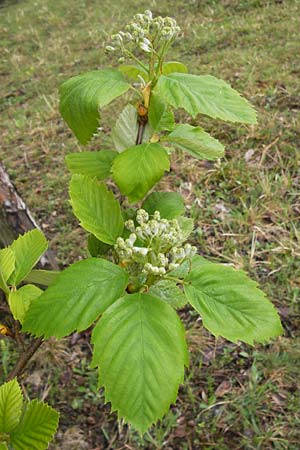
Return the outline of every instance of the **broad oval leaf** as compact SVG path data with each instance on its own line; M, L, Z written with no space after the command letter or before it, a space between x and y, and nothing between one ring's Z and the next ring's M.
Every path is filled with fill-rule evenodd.
M113 160L117 156L117 152L112 151L108 150L103 150L98 152L88 152L72 153L67 155L65 159L67 166L71 173L78 174L87 175L91 177L96 177L100 180L103 180L109 177Z
M185 210L184 201L181 195L175 192L153 192L146 198L141 207L146 210L151 216L156 210L160 212L161 217L169 220L173 219L183 214Z
M110 69L103 70L95 70L72 78L63 83L60 87L60 113L81 143L86 144L96 131L99 125L99 109L124 93L130 88L130 86L119 71Z
M258 288L256 282L248 278L244 272L228 267L213 263L201 264L189 273L185 279L189 284L185 284L185 292L191 305L198 311L202 318L204 326L215 336L221 336L233 342L242 341L252 345L254 341L262 343L282 334L282 328L279 317L272 303L266 298L264 293Z
M150 98L150 103L148 112L148 116L150 125L154 132L163 131L165 130L170 131L174 129L175 123L174 117L173 113L169 110L169 106L165 102L161 100L159 96L153 92Z
M113 177L119 188L122 194L128 196L129 201L133 203L141 200L154 185L163 175L165 171L169 171L170 167L169 159L166 150L158 144L142 144L129 148L115 158L112 169Z
M182 125L177 125L175 129L169 134L161 139L161 140L170 142L174 143L177 147L186 151L196 158L199 159L213 160L222 157L224 154L224 147L218 140L214 138L204 131L199 127L194 127L188 124L180 124Z
M132 105L128 104L124 109L120 115L112 132L112 136L113 142L117 151L121 152L135 145L139 129L137 108ZM142 143L145 143L149 141L153 133L153 131L147 123L143 133Z
M94 235L103 242L109 244L114 244L117 237L122 235L123 227L124 224L119 203L114 197L113 193L109 191L104 183L83 175L75 174L71 179L69 192L70 194L72 208L75 215L79 220L82 227Z
M18 427L11 433L10 441L14 450L47 450L49 443L53 438L58 426L59 413L51 407L45 403L34 400L27 405Z
M15 320L19 320L22 324L27 311L30 305L33 300L38 298L44 292L34 285L28 284L15 291L10 291L8 298L9 306Z
M23 400L21 390L17 381L16 378L0 386L0 433L10 433L18 424L21 416L22 408L22 404Z
M26 315L23 326L23 330L31 333L37 336L43 336L46 338L53 336L60 338L68 335L75 330L80 331L84 330L90 326L97 317L101 314L114 302L123 295L125 288L127 284L128 276L124 270L112 263L106 260L95 258L91 258L77 262L70 266L59 274L54 282L38 299L32 302Z
M161 300L146 294L137 293L122 298L106 311L95 327L92 336L92 341L94 348L92 365L99 366L99 383L105 387L105 398L107 402L111 402L112 409L118 411L118 415L134 426L139 432L143 433L167 412L171 403L175 402L178 390L179 384L183 382L184 372L184 366L188 361L184 329L175 311L167 304Z
M254 124L256 123L256 113L254 109L247 100L240 96L240 94L224 81L209 75L202 76L180 73L172 73L172 74L160 76L154 91L163 99L176 108L183 108L194 117L200 113L204 114L213 118L218 118L227 121Z
M47 250L48 244L46 239L42 232L38 229L34 229L20 236L12 243L10 247L14 254L15 258L15 269L8 281L8 284L16 286L25 278L41 257L43 253Z
M174 281L163 279L152 285L149 289L149 294L154 296L164 301L174 308L176 309L181 308L185 305L188 301L185 295L182 290L178 287Z

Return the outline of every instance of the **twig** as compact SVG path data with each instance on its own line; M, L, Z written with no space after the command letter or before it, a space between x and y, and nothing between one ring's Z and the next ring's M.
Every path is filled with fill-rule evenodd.
M19 358L15 366L7 378L7 381L9 381L16 377L20 377L23 373L28 363L43 342L43 338L38 338L31 342L31 343L23 353L19 355Z

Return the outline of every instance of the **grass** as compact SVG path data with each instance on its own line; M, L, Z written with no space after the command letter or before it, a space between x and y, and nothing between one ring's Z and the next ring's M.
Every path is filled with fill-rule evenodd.
M61 425L53 449L139 449L298 450L300 445L299 376L300 365L299 310L300 272L299 128L300 122L299 1L221 0L198 0L182 2L160 1L132 1L122 4L113 0L91 1L73 0L72 5L64 0L26 0L18 2L1 2L0 13L2 56L0 64L1 114L1 157L18 189L41 224L62 266L85 254L85 235L72 215L68 202L67 187L69 176L64 167L64 155L80 147L59 116L57 90L61 81L87 70L117 64L105 55L102 43L112 31L118 31L135 12L150 8L157 14L175 16L184 31L184 37L172 50L171 59L183 61L193 73L211 74L226 80L247 97L258 110L259 122L255 127L230 125L200 117L189 123L200 124L226 145L226 157L216 164L198 162L177 152L172 161L172 171L159 185L181 192L185 196L189 213L197 222L193 238L202 254L221 262L229 262L248 271L260 284L279 310L285 327L285 336L268 346L251 348L214 339L202 329L196 315L187 309L183 311L191 353L191 365L177 402L163 421L142 438L122 424L103 402L103 393L97 390L96 373L88 368L90 359L89 332L73 337L62 343L50 342L36 358L25 386L32 395L45 398L61 411ZM112 122L109 111L104 111L102 120L103 132L87 148L109 148ZM2 377L12 363L8 346L1 341ZM122 102L115 102L115 109L119 111ZM186 119L181 111L178 118Z

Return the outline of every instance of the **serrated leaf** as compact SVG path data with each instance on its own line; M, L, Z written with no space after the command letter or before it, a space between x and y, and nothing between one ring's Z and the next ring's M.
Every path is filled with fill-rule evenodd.
M129 201L132 203L136 202L142 199L146 194L163 175L165 171L169 171L170 167L169 159L166 150L158 144L142 144L129 148L115 158L112 169L113 177L119 188L122 194L128 196Z
M88 250L91 256L93 257L97 257L106 254L111 247L111 245L106 244L102 242L93 235L91 233L88 237Z
M16 429L12 432L10 441L14 450L46 450L49 443L53 438L58 426L59 417L59 413L45 403L34 400L27 405L21 421Z
M7 248L1 249L0 252L0 287L4 292L8 293L9 291L7 284L7 281L12 274L15 268L15 257L13 252L8 246Z
M150 103L148 113L148 117L150 125L154 132L162 131L166 130L171 132L175 126L174 114L170 111L168 106L166 102L162 101L158 95L153 92L150 98Z
M179 193L173 192L153 192L146 198L141 207L146 210L151 216L155 211L159 211L162 218L170 220L184 214L185 208L183 199Z
M112 132L112 139L116 149L119 153L135 145L137 137L139 127L138 120L138 115L136 107L130 104L128 104L124 109L120 115ZM153 132L148 124L145 125L142 142L147 143L150 139L153 133Z
M200 113L204 114L213 118L218 118L227 121L254 124L256 123L256 113L254 109L247 100L240 96L238 92L233 89L224 81L209 75L202 76L180 73L171 73L173 74L160 76L157 84L155 88L155 92L171 105L176 108L183 108L194 117Z
M232 268L213 263L201 264L197 267L192 269L185 279L190 284L185 286L185 292L191 305L198 311L202 318L204 326L215 336L221 336L233 342L242 341L252 345L256 342L266 342L282 333L282 327L277 313L271 302L267 300L264 293L257 287L257 283L247 277L245 273Z
M41 269L42 270L36 269L34 269L28 274L24 280L25 282L38 284L44 286L49 286L55 281L57 277L60 272L58 271L53 271Z
M117 152L107 150L103 150L98 152L86 152L74 153L68 154L65 158L66 163L68 168L72 174L78 174L87 175L91 177L96 177L100 180L103 180L109 177L113 160L117 156Z
M182 291L176 284L176 283L170 280L165 280L163 279L152 285L149 289L149 294L154 296L164 301L174 308L176 309L181 308L185 305L188 301L185 295Z
M175 129L169 134L161 139L163 141L172 142L178 147L188 152L193 156L199 159L213 160L222 157L224 154L224 147L218 140L214 138L204 131L199 127L194 127L188 124L180 124L182 125L177 125Z
M12 243L10 247L14 254L15 258L15 269L8 281L8 284L16 286L26 277L31 270L37 263L41 257L43 253L47 250L48 244L46 239L42 232L38 229L34 229L20 236Z
M122 269L109 261L97 258L90 258L85 260L76 262L60 273L54 282L37 300L32 302L26 315L23 326L23 330L31 333L37 336L43 336L46 338L53 336L60 338L68 335L75 330L80 331L84 330L90 326L97 317L101 314L114 302L123 295L127 283L128 277L127 273Z
M16 379L14 379L0 386L0 433L10 433L18 424L21 416L22 408L22 404L23 400L21 390L18 383Z
M83 175L75 175L72 176L69 190L73 211L75 215L79 220L81 226L94 235L103 242L109 244L114 244L117 237L122 235L123 228L124 224L119 203L114 197L113 193L109 191L104 183Z
M8 300L11 312L12 312L14 319L20 321L22 324L27 311L32 301L40 297L43 291L34 285L29 284L24 286L23 286L17 290L9 292Z
M171 403L175 402L179 385L183 381L184 373L184 366L187 362L187 351L184 329L176 313L169 305L157 298L140 293L127 296L121 299L106 311L94 329L92 336L92 341L94 348L92 366L99 366L99 383L105 387L105 400L112 403L112 409L118 411L118 415L123 418L141 433L145 432L148 428L166 413Z
M65 82L60 87L60 112L62 116L74 133L79 141L83 144L87 143L96 131L99 126L99 109L106 105L127 91L130 87L120 72L112 69L106 69L104 70L97 70L73 77Z

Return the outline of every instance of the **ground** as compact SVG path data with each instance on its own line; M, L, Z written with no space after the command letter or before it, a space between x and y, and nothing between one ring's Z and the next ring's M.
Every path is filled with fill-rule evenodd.
M104 46L112 32L117 32L134 13L150 8L155 14L175 16L185 35L171 51L170 59L184 61L191 73L212 75L224 79L248 98L258 111L258 126L237 126L201 117L189 123L201 125L226 145L226 157L217 163L202 163L177 152L172 161L172 171L159 186L178 191L185 197L189 215L195 219L196 226L192 240L202 254L214 261L231 263L247 271L260 285L279 310L286 334L269 345L252 347L216 340L205 331L196 315L189 308L180 313L186 325L191 358L191 364L177 401L163 421L142 438L117 420L103 400L103 393L97 390L96 373L89 368L90 356L89 332L58 342L52 341L41 347L24 380L24 389L32 396L44 399L61 411L60 430L51 449L141 449L296 450L300 448L300 413L299 372L300 368L299 307L300 273L299 127L300 123L299 54L300 5L298 1L236 0L139 1L53 0L0 1L1 48L0 74L1 105L1 143L0 156L20 192L41 225L62 267L86 254L86 236L71 213L67 191L69 176L64 164L64 156L80 147L59 115L57 90L60 83L69 77L99 67L116 66L117 62L105 54ZM114 102L114 115L107 109L102 116L102 132L89 144L88 149L109 148L112 119L121 108L122 101ZM2 381L16 357L8 343L1 339ZM177 118L188 119L182 111Z

